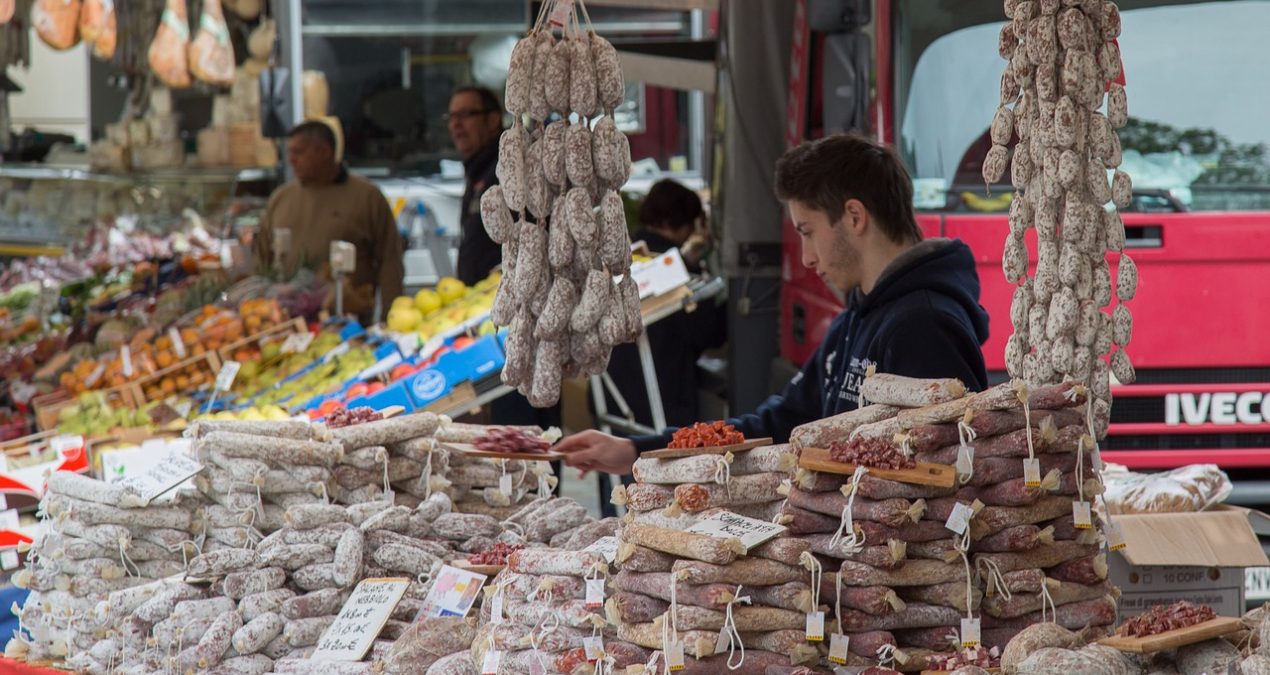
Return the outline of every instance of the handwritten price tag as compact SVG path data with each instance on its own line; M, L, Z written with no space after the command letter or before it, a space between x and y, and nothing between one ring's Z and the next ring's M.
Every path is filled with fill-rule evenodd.
M200 463L184 455L170 454L164 461L156 463L143 473L126 477L119 484L131 488L148 504L158 497L175 488L183 482L201 472L203 467Z
M344 605L335 620L324 633L310 659L314 661L360 661L388 620L393 610L403 597L411 581L404 578L372 578L361 581Z
M295 353L301 353L306 351L315 338L315 334L308 331L304 331L289 336L284 340L280 348L280 353L286 354Z
M226 361L222 366L217 376L215 383L215 387L218 391L225 392L230 390L241 367L240 363L236 361Z
M783 533L787 528L781 525L742 516L729 512L722 512L700 521L686 531L725 539L738 538L747 550L755 547Z

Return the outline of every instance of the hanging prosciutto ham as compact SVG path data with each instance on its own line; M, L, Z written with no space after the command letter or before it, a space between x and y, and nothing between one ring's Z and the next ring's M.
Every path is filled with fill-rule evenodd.
M189 47L189 55L190 69L194 76L201 81L220 86L229 86L233 84L235 69L235 60L229 33L219 0L204 0L202 13L199 23L199 29Z
M148 62L153 73L167 86L175 89L188 88L192 83L187 56L189 41L189 26L187 8L184 0L168 0L157 32L148 52Z
M41 40L55 50L66 50L76 45L79 39L78 28L81 5L80 0L38 0L32 8L31 17L32 24Z

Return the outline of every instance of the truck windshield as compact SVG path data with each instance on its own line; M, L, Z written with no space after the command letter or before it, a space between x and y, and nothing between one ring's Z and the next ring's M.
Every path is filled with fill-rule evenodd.
M1135 189L1134 211L1231 211L1270 210L1270 67L1270 43L1265 28L1270 25L1270 0L1203 1L1120 0L1123 30L1120 40L1131 119L1119 132L1123 147L1123 169L1131 174ZM919 209L1003 211L1009 199L982 199L981 161L989 147L988 127L999 100L999 81L1006 63L997 53L997 37L1004 19L1000 2L966 2L962 0L897 0L894 11L894 60L897 145L912 170ZM993 187L993 196L1009 193L1009 171L1003 185Z

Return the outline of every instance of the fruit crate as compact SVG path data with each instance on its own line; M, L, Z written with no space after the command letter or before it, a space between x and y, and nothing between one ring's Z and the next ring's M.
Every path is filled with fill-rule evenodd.
M232 360L240 361L244 360L236 357L241 350L248 349L258 350L265 344L271 342L283 342L289 335L308 332L308 326L303 318L296 318L278 324L257 333L221 347L216 351L221 363Z
M30 401L36 417L37 427L42 431L51 431L57 428L61 409L78 402L78 397L64 390L58 390L51 393L35 397ZM96 390L90 394L102 396L105 402L114 408L123 407L135 410L142 402L136 397L131 383L108 389Z
M201 355L189 358L125 385L130 390L135 402L135 407L139 407L151 402L162 400L170 395L188 394L213 384L221 366L221 360L215 352L206 352Z

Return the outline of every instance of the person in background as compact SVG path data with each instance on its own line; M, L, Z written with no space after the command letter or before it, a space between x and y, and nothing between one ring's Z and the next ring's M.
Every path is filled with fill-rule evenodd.
M483 87L464 87L453 91L446 118L452 140L464 163L465 175L465 189L461 204L461 235L456 274L461 281L470 286L487 277L501 261L501 247L490 239L484 227L480 211L480 199L486 190L498 182L495 172L497 161L499 139L503 129L502 125L503 109L492 91Z
M711 300L701 304L691 313L679 312L648 326L646 330L654 363L667 425L675 427L689 425L699 419L698 387L699 383L697 361L706 350L722 346L727 338L726 308ZM709 232L701 199L695 192L672 180L662 180L652 186L638 210L640 229L632 235L632 241L642 241L656 254L678 247L690 274L699 274L702 268L701 260L709 248ZM652 427L653 421L637 347L629 343L616 346L611 355L608 371L633 413L635 421ZM616 410L616 403L610 399L609 410Z
M975 392L986 387L987 377L981 347L988 337L988 314L979 303L979 285L974 258L967 244L953 239L924 239L913 214L912 180L894 149L858 134L837 134L788 150L776 164L776 196L785 203L802 243L802 262L829 286L847 295L846 307L832 323L820 347L782 391L763 402L755 412L728 420L748 438L772 437L776 443L787 442L794 427L863 406L859 391L868 369L918 378L956 377ZM553 449L567 454L566 463L581 470L628 474L640 452L667 446L672 430L660 435L623 439L596 431L584 431L562 440Z
M329 275L330 245L332 241L347 241L356 246L356 270L344 280L344 310L367 324L373 319L376 291L384 307L402 293L404 271L403 262L403 244L390 206L378 187L366 180L350 174L338 158L336 134L325 121L306 121L293 128L287 137L286 156L296 179L277 189L271 196L254 240L257 268L271 268L281 261L284 273L289 279L298 267L307 267ZM281 230L288 231L286 250L275 251L275 242Z

